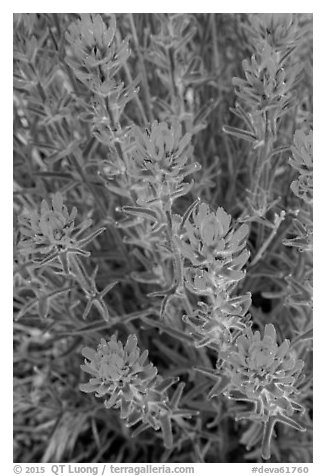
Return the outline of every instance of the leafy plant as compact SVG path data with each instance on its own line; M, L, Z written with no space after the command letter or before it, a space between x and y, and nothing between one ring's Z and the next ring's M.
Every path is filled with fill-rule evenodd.
M268 461L282 463L312 462L312 366L313 306L312 277L313 225L312 18L310 14L121 13L29 13L14 14L14 459L18 462L88 462L223 463Z

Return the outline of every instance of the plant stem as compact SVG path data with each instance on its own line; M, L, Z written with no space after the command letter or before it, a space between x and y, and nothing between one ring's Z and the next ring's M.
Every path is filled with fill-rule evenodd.
M148 75L147 74L146 67L144 61L143 56L140 50L139 42L137 33L132 13L128 15L129 19L134 40L136 52L139 60L141 72L142 72L142 77L144 86L144 90L145 100L147 112L150 122L153 122L153 115L151 105L151 98L149 86L147 79Z

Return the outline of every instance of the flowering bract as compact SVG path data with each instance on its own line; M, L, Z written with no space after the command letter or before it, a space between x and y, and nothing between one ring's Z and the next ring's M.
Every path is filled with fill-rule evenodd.
M208 205L204 203L199 203L198 207L195 208L192 213L192 221L186 220L184 227L184 233L181 235L179 243L183 253L191 262L195 266L214 264L215 260L232 260L233 255L239 254L243 249L245 245L245 239L248 233L248 226L244 224L239 227L236 231L230 227L231 221L231 217L220 206L215 213L211 211Z
M91 379L89 383L81 386L81 389L86 392L96 392L96 396L101 397L107 395L111 398L105 402L108 408L113 405L121 403L121 397L127 393L132 397L131 391L137 399L140 389L153 381L157 374L157 369L151 364L145 364L148 354L145 350L141 355L137 344L137 340L136 336L129 336L128 340L125 346L119 341L118 342L115 334L107 343L103 338L96 351L87 347L83 349L82 353L86 359L82 369L95 377Z
M151 128L145 132L141 132L139 128L134 128L133 135L134 146L131 153L132 159L130 170L131 175L140 178L145 179L154 186L156 192L156 196L163 201L170 197L175 198L184 194L186 189L180 185L185 177L199 169L199 165L192 160L193 152L190 134L182 135L182 126L177 120L173 120L169 126L166 122L159 123L156 121L152 123Z
M84 238L79 239L78 236L88 228L89 228L92 222L91 220L86 220L79 225L75 225L75 219L77 215L77 210L74 206L70 213L63 202L63 196L58 191L53 197L51 206L43 199L39 212L31 211L20 217L21 231L22 239L19 245L19 250L24 254L30 255L34 258L39 258L41 254L46 256L34 262L40 266L51 262L57 258L59 258L66 274L69 274L69 255L75 255L90 256L89 252L82 248L91 241L105 229L101 228Z
M174 412L179 417L189 417L194 413L190 411L177 409L177 402L172 398L170 406L167 389L178 380L174 378L164 379L157 375L157 370L152 363L147 363L148 351L141 353L137 343L137 338L134 334L129 336L125 346L113 335L109 341L102 339L96 351L88 347L84 348L82 352L86 363L80 367L92 376L89 383L80 385L81 390L88 393L95 392L96 397L106 397L104 404L106 408L119 408L121 418L126 420L127 427L133 426L138 423L143 422L136 430L136 434L145 429L151 427L156 430L162 429L165 445L170 448L172 444L172 435L171 420Z
M237 338L234 350L229 353L227 357L226 371L229 377L229 382L226 393L230 398L253 403L253 409L236 416L237 419L247 418L264 422L263 455L266 459L270 459L270 441L275 423L279 421L300 431L305 430L293 417L295 412L304 412L304 408L298 401L296 397L297 393L296 384L303 368L304 362L296 357L295 353L290 348L290 342L285 339L281 345L277 345L275 328L271 323L265 326L263 338L258 330L254 333L248 328L245 334Z
M104 75L108 75L107 82L118 72L121 67L123 62L128 58L129 54L128 45L125 41L117 48L115 37L116 31L116 22L114 14L110 19L110 27L107 26L100 15L84 13L80 15L81 19L71 24L66 34L66 38L69 43L75 58L73 59L67 58L66 61L74 70L82 82L92 78L91 70L101 67Z
M218 208L216 212L212 212L207 204L203 203L199 203L199 205L193 209L191 215L192 221L188 215L177 241L183 256L188 259L191 265L186 265L187 270L186 274L192 285L193 289L203 290L213 286L224 289L232 283L238 281L243 278L244 273L241 269L249 258L249 252L244 249L246 243L246 239L249 229L247 225L243 224L235 231L231 225L231 216L226 213L223 208Z
M116 22L115 15L110 15L110 27L105 23L100 14L80 14L80 19L70 25L66 37L71 49L65 60L72 69L77 78L97 96L92 98L95 113L86 105L87 112L83 117L92 119L94 130L98 131L103 124L110 129L115 126L125 106L134 96L137 92L135 81L125 87L124 83L117 75L130 54L127 39L118 43L116 36Z
M296 28L298 21L295 15L288 13L266 13L258 15L250 14L250 35L248 35L248 40L254 44L255 41L267 43L277 50L283 51L289 48L293 48L297 44L300 34L300 30Z

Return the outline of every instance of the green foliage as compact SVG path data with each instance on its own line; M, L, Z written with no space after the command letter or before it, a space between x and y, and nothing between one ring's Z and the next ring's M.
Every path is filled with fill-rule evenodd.
M148 14L43 13L14 15L14 456L16 462L154 462L158 463L253 462L312 462L312 210L313 196L312 115L312 17L307 14Z

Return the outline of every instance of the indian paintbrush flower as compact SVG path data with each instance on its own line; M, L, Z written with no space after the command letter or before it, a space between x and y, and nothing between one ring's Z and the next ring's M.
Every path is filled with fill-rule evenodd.
M79 238L80 234L90 227L92 220L87 219L77 226L75 220L77 216L77 210L74 206L70 213L63 201L62 193L58 192L53 195L51 207L46 200L43 200L39 211L30 210L20 217L19 219L22 238L19 244L19 251L23 254L31 255L35 264L41 266L52 262L58 257L65 273L69 275L70 265L69 260L71 255L76 255L89 256L91 253L82 249L105 229L101 228L91 233L84 238Z
M291 349L289 340L285 340L278 346L275 327L270 323L265 326L264 336L262 337L259 331L254 332L248 327L245 333L237 338L234 349L226 353L224 373L230 379L223 392L229 397L236 400L249 402L253 404L253 409L237 414L236 419L251 419L255 421L261 421L264 425L264 429L262 454L265 459L270 459L270 443L275 423L280 422L300 431L306 431L292 416L297 412L304 413L304 408L298 401L296 397L298 393L296 386L305 363L296 357L295 352Z
M135 435L150 427L156 430L162 430L165 447L171 448L173 443L171 419L190 418L195 412L179 409L178 405L181 395L182 388L176 390L175 394L170 401L166 390L179 379L173 378L163 379L158 373L157 368L147 361L148 351L141 352L137 343L137 337L130 334L124 346L114 334L108 342L102 339L96 351L89 347L83 348L82 353L85 358L85 364L80 367L92 376L89 382L80 386L81 390L87 393L95 392L95 396L106 398L104 404L107 409L114 408L119 408L121 418L125 420L128 428L142 422L135 430Z

